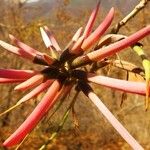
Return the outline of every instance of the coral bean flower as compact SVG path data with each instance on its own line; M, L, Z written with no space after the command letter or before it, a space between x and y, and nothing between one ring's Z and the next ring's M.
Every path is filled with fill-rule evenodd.
M91 66L97 62L101 63L106 61L105 59L112 55L113 55L127 47L131 46L135 44L140 40L150 34L150 25L134 33L128 37L124 36L124 38L120 40L98 48L91 52L87 53L86 50L92 47L95 43L99 41L102 36L106 31L110 25L114 17L114 8L111 8L109 12L105 18L95 31L92 32L93 26L100 6L99 2L92 12L83 32L83 26L79 28L69 43L66 47L64 51L62 51L56 40L53 35L50 31L47 26L41 27L40 29L42 38L47 48L51 52L50 55L42 53L35 49L29 46L22 42L13 35L8 36L15 45L15 46L9 44L5 42L0 40L0 46L12 53L21 57L27 59L36 64L43 65L43 69L38 71L28 70L0 69L0 83L20 83L14 89L24 91L32 90L17 102L17 106L45 91L47 92L42 99L33 111L21 125L17 129L3 144L3 146L8 147L18 144L25 138L27 134L31 132L39 122L53 106L58 99L63 95L66 97L74 85L74 90L78 91L82 91L97 107L102 114L103 114L116 130L127 142L133 149L139 150L143 150L142 146L138 143L108 109L96 95L93 90L88 83L95 83L113 89L119 90L130 93L142 95L146 94L146 82L139 82L127 81L99 75L97 75L95 71L94 74L88 67L85 72L86 65L91 65Z

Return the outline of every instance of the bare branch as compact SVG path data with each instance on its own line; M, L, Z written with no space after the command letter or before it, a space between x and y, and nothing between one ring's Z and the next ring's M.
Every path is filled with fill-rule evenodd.
M145 8L146 4L147 6L148 1L150 1L150 0L140 0L139 4L137 4L133 10L126 16L118 23L117 23L113 29L112 29L111 33L118 33L121 27L123 26L137 14L144 8Z

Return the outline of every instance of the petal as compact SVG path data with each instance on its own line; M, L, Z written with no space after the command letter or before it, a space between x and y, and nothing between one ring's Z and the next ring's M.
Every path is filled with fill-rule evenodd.
M5 78L0 78L0 83L11 83L22 82L26 80L27 79L19 79Z
M71 50L68 51L72 54L79 54L82 50L81 51L81 46L84 40L84 36L81 36L73 46L71 49Z
M49 38L51 41L53 46L57 51L61 51L61 49L56 40L54 36L50 31L47 26L44 26L44 28L46 32L49 37Z
M83 82L80 82L79 84L79 88L81 88L81 89L86 96L95 104L98 109L105 117L108 121L124 139L132 148L132 149L137 150L144 150L143 148L126 129L115 117L103 103L99 98L93 91L91 87L87 84Z
M89 48L98 41L101 36L103 35L110 25L113 19L114 15L114 8L111 8L111 9L106 17L103 21L93 33L86 39L84 41L81 47L83 50L87 50Z
M99 1L96 7L97 8L94 8L91 14L87 24L84 31L83 36L86 38L89 36L92 30L94 22L95 22L96 16L97 16L100 5L100 1Z
M19 104L20 104L36 96L45 90L52 84L53 80L47 80L46 82L42 83L30 92L27 94L16 103Z
M27 79L35 75L36 73L37 75L37 71L27 70L22 70L8 69L0 69L0 77L4 78L19 79Z
M72 38L73 43L74 42L78 42L77 41L81 35L82 31L83 31L83 27L80 27L76 32Z
M12 41L14 43L20 48L24 51L27 51L25 52L30 53L34 55L37 54L42 54L40 52L36 50L31 47L20 41L14 36L10 34L9 33L9 37Z
M54 46L53 45L48 35L42 27L40 27L41 35L44 42L47 48L52 47L50 46Z
M144 95L146 94L146 83L142 82L136 82L123 80L111 78L110 77L100 76L101 75L95 76L94 74L94 76L90 74L88 77L88 81L98 84L114 89L120 90L125 92L137 94Z
M24 90L22 91L30 89L33 87L34 87L43 82L44 78L44 75L42 74L38 74L30 78L24 82L20 84L15 87L15 90Z
M54 104L56 100L59 97L55 98L55 97L60 88L60 84L57 80L55 81L54 81L50 88L49 88L47 92L41 101L29 116L17 130L3 143L3 146L9 147L17 144L30 132L31 132L31 129L32 131L34 127L35 127L45 114L47 110L51 108Z
M87 54L87 56L88 56L90 60L95 61L103 59L112 55L116 53L125 48L134 44L138 41L145 37L146 36L150 34L150 26L148 26L138 31L127 38L124 39L108 46L92 52Z
M106 117L108 121L117 131L131 147L135 150L144 150L143 148L135 139L127 130L115 117L103 103L97 96L95 93L91 92L88 95L89 99L95 104L100 112Z
M22 57L30 60L33 60L35 56L34 54L30 53L27 52L22 49L19 48L9 44L5 42L0 40L0 45L4 48L10 52Z

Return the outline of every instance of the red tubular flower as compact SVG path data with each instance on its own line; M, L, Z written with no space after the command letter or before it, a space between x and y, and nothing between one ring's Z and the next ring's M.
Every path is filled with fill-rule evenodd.
M78 46L80 50L81 43L77 41L80 39L78 38L82 38L79 36L81 36L83 29L83 27L80 27L75 33L72 38L70 42L69 42L65 48L65 50L68 50L69 48L69 53L74 54L72 53L77 53L78 55L78 52L73 52L77 50L75 50L77 46L78 49Z
M57 50L55 51L61 52L62 51L58 43L53 35L50 31L47 26L44 26L44 28L49 38L52 43L53 47Z
M96 61L101 60L114 54L125 48L134 44L138 41L145 37L146 36L150 34L150 25L140 30L128 37L122 40L108 46L92 52L87 54L88 58L91 60Z
M10 52L22 57L23 58L29 59L30 61L35 62L36 59L37 63L39 63L39 61L45 64L45 63L50 65L51 64L54 62L54 59L53 59L49 56L46 54L38 52L30 47L21 42L17 39L11 35L10 37L15 41L18 46L19 47L16 47L5 42L0 40L0 45L4 48Z
M19 82L23 82L28 79L37 74L37 71L27 70L23 70L7 69L0 69L0 83L12 83Z
M93 10L88 22L86 26L83 34L74 45L71 49L70 52L71 53L75 54L79 54L82 50L86 50L98 41L99 39L105 32L110 25L113 19L114 15L114 8L111 9L108 14L104 20L98 27L90 36L90 32L91 33L94 22L99 9L100 1L97 5L97 7Z
M34 76L24 82L20 84L15 87L15 90L23 90L21 91L27 90L38 85L43 82L44 78L44 75L42 74L38 74Z
M77 42L79 38L80 37L83 30L83 27L80 27L76 32L72 38L73 43L74 42Z
M0 77L4 78L19 79L27 79L33 76L38 73L37 71L29 70L23 70L9 69L0 69Z
M109 122L118 132L125 140L132 148L132 149L137 150L144 150L144 149L130 134L124 127L115 117L103 103L97 96L95 93L91 92L87 94L89 95L88 96L90 100L94 103L104 116L106 117Z
M140 30L128 37L122 35L117 37L117 36L110 35L101 40L99 44L95 47L93 52L88 53L84 52L89 48L96 43L105 32L111 23L113 19L114 15L114 8L111 9L103 21L93 33L92 32L93 25L99 9L100 1L94 10L93 10L83 33L82 34L83 28L81 27L79 28L70 41L70 42L66 47L64 51L62 51L53 35L49 30L47 26L40 28L42 37L45 44L48 49L52 50L50 56L45 53L41 53L20 41L12 35L8 35L12 41L16 46L13 46L0 40L0 45L4 48L10 52L15 54L21 57L28 59L34 63L44 65L44 68L40 71L23 70L7 69L0 69L0 83L7 83L22 82L14 88L17 90L28 90L34 87L34 89L27 94L17 102L17 104L4 112L0 113L0 117L1 116L12 110L24 102L36 96L47 89L46 93L40 102L33 111L17 130L3 143L4 146L9 147L17 144L21 142L25 137L29 133L33 130L38 123L45 115L59 98L64 100L74 86L77 94L81 91L83 91L87 97L88 96L112 125L118 132L127 142L134 149L139 150L143 150L142 146L136 141L122 125L107 108L95 94L91 88L88 84L88 82L96 83L110 88L119 90L135 94L145 95L146 93L146 83L142 82L135 82L116 79L110 78L112 77L97 76L94 74L90 74L102 65L102 68L112 60L103 59L116 53L129 46L131 46L146 36L150 34L150 25ZM67 110L72 108L75 101L76 94ZM91 70L89 68L91 67L86 68L86 64L92 65ZM95 61L102 61L103 62L95 63ZM110 38L113 41L108 42ZM143 73L143 69L139 70ZM145 66L148 67L149 63Z
M93 75L89 75L88 80L89 81L94 83L99 84L103 86L104 86L114 89L120 90L128 93L132 93L141 95L145 95L146 93L146 83L142 82L136 82L123 80L117 79L112 78L98 75L99 76L95 75L97 76Z
M0 78L0 83L11 83L22 82L26 80L27 79L19 79L5 78Z
M144 150L142 146L137 142L123 126L115 117L103 103L93 91L91 87L86 83L82 81L80 83L79 81L79 86L82 91L95 105L98 109L106 118L109 122L118 132L127 142L134 150Z
M101 36L103 35L110 25L114 17L114 8L111 8L111 9L108 14L104 20L93 33L92 32L90 36L85 39L81 47L83 50L87 50L89 48L98 41Z
M73 46L70 51L72 54L79 54L81 51L81 46L84 40L84 36L83 36L79 37L79 38L75 44Z
M41 27L40 26L41 35L43 40L46 47L49 48L53 46L53 45L49 37L48 36L47 32L45 32L45 30Z
M53 36L49 31L46 27L46 29L41 27L40 26L41 35L44 42L46 46L50 51L50 54L53 58L58 59L59 55L59 53L61 50L58 44Z
M55 97L60 89L61 85L60 85L59 81L56 80L51 86L48 90L47 92L41 101L38 105L34 110L24 122L8 139L3 143L4 146L9 147L17 144L32 130L45 114L45 112L46 112L48 108L52 107L55 102L57 98L55 98Z
M42 83L34 89L29 93L27 94L16 103L18 104L22 103L36 96L45 90L52 84L53 80L49 80L45 81L44 83Z
M9 33L9 37L14 44L15 44L24 51L27 51L25 52L30 53L34 55L38 54L41 55L42 53L36 50L31 47L20 41L14 36L10 34Z
M35 57L35 54L34 54L30 52L24 51L24 50L17 47L11 45L5 42L0 40L0 45L4 48L10 52L20 56L22 57L33 61Z
M97 16L100 5L100 1L99 1L95 9L93 9L93 10L87 24L84 31L83 35L85 38L85 39L89 36L92 31L92 30L96 17Z

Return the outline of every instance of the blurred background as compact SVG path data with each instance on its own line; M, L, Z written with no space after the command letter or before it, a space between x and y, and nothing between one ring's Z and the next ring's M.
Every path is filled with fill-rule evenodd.
M63 49L78 28L85 25L92 10L97 3L97 0L0 0L0 39L10 43L8 36L9 32L14 35L23 42L40 51L47 52L47 50L44 45L40 36L39 27L47 25L54 34L62 49ZM74 126L71 113L62 131L54 142L49 145L48 149L51 150L124 150L130 150L130 148L107 121L97 110L93 104L92 104L81 92L75 105L75 109L79 124L78 129ZM128 94L121 108L120 105L123 93L99 86L93 85L96 92L105 104L136 139L143 145L146 150L150 149L150 109L145 113L144 106L144 97L136 95ZM61 108L50 121L43 119L21 147L21 150L37 150L41 144L45 142L48 137L56 130L61 119L63 113L66 109L73 94L73 91L69 99L68 97ZM7 114L0 118L0 145L11 133L15 131L28 115L35 107L42 98L42 94L35 99L29 101ZM125 1L121 0L101 0L101 6L99 14L96 21L95 28L98 26L111 7L115 7L115 18L107 33L109 33L113 26L132 10L139 2L139 0L129 0ZM0 47L0 68L27 69L40 69L39 65L33 65L29 62L9 53ZM13 91L15 84L1 84L0 87L1 94L0 95L0 112L2 112L15 104L26 93ZM150 3L143 10L121 29L119 33L129 35L137 31L150 23ZM141 60L130 48L125 51L119 53L121 59L126 60L135 64L141 66ZM112 67L109 76L117 78L126 79L126 72L120 70ZM150 57L150 38L148 37L141 41L144 46L145 53ZM137 81L142 79L131 73L129 79ZM99 71L100 74L108 75L108 68Z

